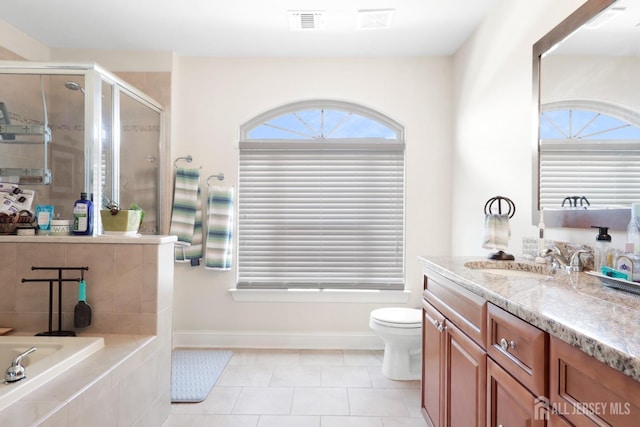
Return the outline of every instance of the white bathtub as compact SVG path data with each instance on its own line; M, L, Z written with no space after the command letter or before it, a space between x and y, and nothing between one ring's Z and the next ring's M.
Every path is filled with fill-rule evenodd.
M105 345L102 337L59 337L13 336L0 336L0 411L39 387L100 349ZM21 362L26 371L26 378L13 383L4 383L6 369L11 366L12 359L32 347L36 346L37 350L24 357Z

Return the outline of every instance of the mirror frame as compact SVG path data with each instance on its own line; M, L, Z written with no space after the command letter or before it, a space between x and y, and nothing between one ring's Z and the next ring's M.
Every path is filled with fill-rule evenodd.
M533 135L532 172L533 189L532 194L532 225L539 224L540 210L539 192L540 184L540 161L539 128L541 89L541 60L544 55L586 23L616 2L618 0L588 0L533 45L533 73L533 91L532 131ZM573 209L557 207L559 208L545 208L544 221L546 227L589 228L593 225L606 225L612 230L626 230L630 214L630 208L583 208Z

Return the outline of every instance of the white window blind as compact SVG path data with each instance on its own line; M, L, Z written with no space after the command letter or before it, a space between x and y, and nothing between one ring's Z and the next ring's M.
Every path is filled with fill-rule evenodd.
M585 197L591 206L600 207L621 205L628 206L640 199L640 113L616 105L594 100L568 100L549 103L541 106L540 129L540 183L539 190L541 207L561 207L567 197ZM587 205L583 199L582 204Z
M287 142L240 142L238 204L238 288L313 288L404 289L404 146L403 142L384 140L316 140Z
M540 202L542 207L560 207L566 196L586 196L591 206L629 205L640 200L640 141L590 141L566 140L542 140L540 156Z

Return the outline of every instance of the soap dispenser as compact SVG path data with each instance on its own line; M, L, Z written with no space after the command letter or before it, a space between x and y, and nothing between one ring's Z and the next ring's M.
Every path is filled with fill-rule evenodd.
M613 261L613 251L611 243L611 237L608 233L608 227L600 226L592 226L592 228L598 228L599 232L596 238L596 243L594 261L594 271L600 272L603 267L612 267Z

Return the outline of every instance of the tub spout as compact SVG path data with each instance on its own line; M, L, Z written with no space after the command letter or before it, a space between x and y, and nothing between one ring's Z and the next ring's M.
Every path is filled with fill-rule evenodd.
M10 383L15 382L20 380L26 378L26 372L25 368L21 365L22 359L29 354L37 350L37 347L32 347L19 355L13 360L11 366L7 370L5 374L5 382Z

